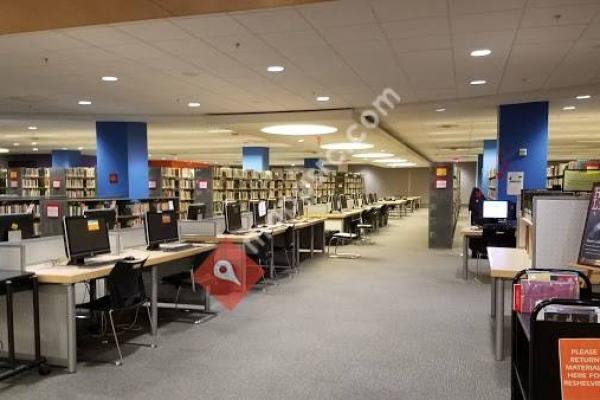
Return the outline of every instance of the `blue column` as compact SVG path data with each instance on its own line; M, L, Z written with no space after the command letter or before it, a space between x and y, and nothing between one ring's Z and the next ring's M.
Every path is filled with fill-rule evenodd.
M318 158L305 158L304 161L304 168L316 169L320 169L322 165L322 161Z
M546 175L548 144L548 102L533 102L528 103L505 105L500 106L498 112L498 199L516 201L516 196L507 196L507 173L512 172L524 172L524 181L523 188L528 189L544 189L546 185ZM523 156L519 155L519 149L527 149L527 155Z
M124 198L137 199L148 198L148 163L147 124L140 122L96 122L97 148L97 197Z
M52 168L65 168L78 167L82 165L82 161L81 152L77 150L52 150Z
M489 171L494 168L496 168L497 162L497 140L484 140L483 145L484 147L482 167L481 185L481 189L484 195L488 198L489 186Z
M269 147L242 147L242 159L243 169L253 170L258 171L264 171L269 170Z
M483 163L483 152L482 154L478 154L477 161L477 179L476 186L480 188L482 187L482 183Z

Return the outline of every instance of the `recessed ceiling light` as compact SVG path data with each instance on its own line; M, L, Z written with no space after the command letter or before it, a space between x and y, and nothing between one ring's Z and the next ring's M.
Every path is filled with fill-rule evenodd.
M191 108L196 108L201 106L201 103L199 102L190 102L186 105Z
M88 100L79 100L78 103L80 105L91 105L92 103L92 101Z
M119 78L115 76L104 76L100 79L103 81L108 82L115 82L119 80Z
M35 141L31 142L32 147L33 146L36 146L38 143Z
M13 146L17 147L20 146L20 143L16 142L12 144L14 145Z
M272 66L268 66L267 69L268 72L283 72L285 69L285 67L278 65L270 65Z
M83 149L85 148L81 146L77 148L79 151L85 150Z
M339 130L335 127L325 125L307 124L287 124L285 125L277 125L266 127L261 129L262 132L270 134L283 135L321 135L334 133Z
M328 96L320 96L316 97L316 99L318 102L326 102L330 101L330 97Z
M434 110L437 112L442 112L446 111L446 108L438 108Z
M8 153L11 151L7 148L0 148L0 153Z
M569 111L574 110L577 108L574 106L564 106L562 109L566 111Z
M68 148L64 147L60 149L64 151L68 150Z
M32 149L33 152L37 152L40 150L36 147L35 147L33 148Z
M490 49L478 49L471 51L470 54L473 57L484 57L489 55L492 53Z
M584 99L588 99L591 98L591 95L580 95L576 96L576 99L580 100Z
M298 139L299 144L300 143L302 143L306 140L302 139Z
M292 167L295 166L295 163L292 163L291 165Z
M487 83L487 81L485 80L474 80L470 81L470 84L473 85L483 85Z
M27 129L30 130L36 130L39 128L36 126L28 126Z
M359 150L372 148L375 146L368 143L358 142L348 142L334 143L324 144L320 146L322 149L329 150Z
M391 153L388 153L380 152L378 153L361 153L353 154L353 157L366 158L373 158L387 157L391 157L395 156Z
M407 161L406 159L400 158L384 158L382 159L378 159L373 161L373 162L378 163L402 163Z
M397 168L412 167L416 165L415 163L409 162L402 162L400 163L393 163L387 164L388 167Z

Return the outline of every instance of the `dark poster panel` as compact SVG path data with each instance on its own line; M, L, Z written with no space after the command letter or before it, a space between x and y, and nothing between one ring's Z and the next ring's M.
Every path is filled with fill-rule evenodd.
M592 197L588 209L587 217L579 254L578 262L581 264L596 266L600 266L600 181L593 184Z

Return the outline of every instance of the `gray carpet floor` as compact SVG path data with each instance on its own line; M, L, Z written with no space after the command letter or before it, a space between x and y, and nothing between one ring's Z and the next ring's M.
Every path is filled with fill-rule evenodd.
M47 378L30 373L0 384L0 398L21 399L312 399L490 400L510 399L509 362L494 362L489 310L489 285L472 280L464 282L460 277L460 244L456 243L454 250L427 250L427 211L421 210L401 220L392 220L389 227L374 235L375 245L350 247L346 249L361 252L362 258L354 260L316 258L301 265L301 272L293 278L283 278L281 284L265 293L253 292L234 312L222 312L217 318L198 326L173 322L161 325L158 349L129 346L124 366L80 363L77 374L67 374L56 368Z

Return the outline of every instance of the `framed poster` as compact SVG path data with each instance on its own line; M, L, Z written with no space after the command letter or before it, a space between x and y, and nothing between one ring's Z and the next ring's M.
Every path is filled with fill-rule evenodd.
M578 260L579 264L594 266L600 266L600 181L593 184L592 195L589 203L586 221L583 232Z

